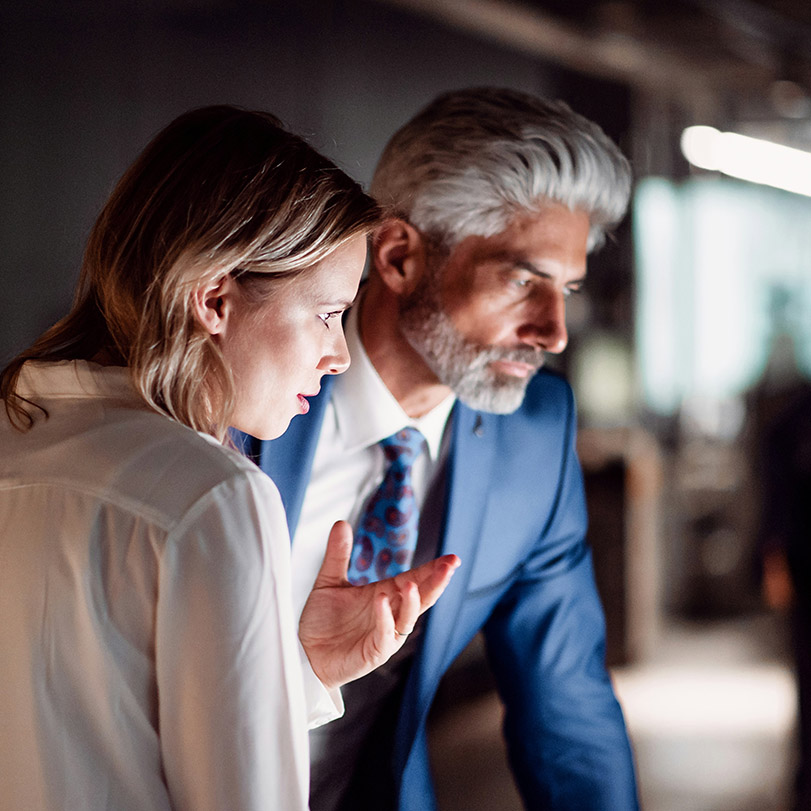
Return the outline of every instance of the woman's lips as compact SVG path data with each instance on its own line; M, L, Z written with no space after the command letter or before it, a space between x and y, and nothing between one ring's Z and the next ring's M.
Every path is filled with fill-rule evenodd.
M298 394L298 398L300 406L301 412L303 414L308 413L310 407L308 401L304 395Z

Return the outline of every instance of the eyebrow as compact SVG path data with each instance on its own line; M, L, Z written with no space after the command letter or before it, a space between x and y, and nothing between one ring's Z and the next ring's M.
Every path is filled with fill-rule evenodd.
M316 306L335 310L340 309L347 310L355 303L355 299L350 300L344 299L338 300L321 301Z
M506 254L502 258L511 262L515 267L526 271L534 275L544 279L548 279L552 278L552 274L547 273L543 271L527 259L513 257ZM578 278L572 279L567 282L567 286L582 284L585 282L586 274Z

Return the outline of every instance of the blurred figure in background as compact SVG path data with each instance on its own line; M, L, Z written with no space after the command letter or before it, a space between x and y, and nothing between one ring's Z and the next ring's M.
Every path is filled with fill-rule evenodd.
M763 596L767 606L789 616L799 711L797 726L798 738L798 758L795 788L795 810L800 811L811 809L811 383L798 381L791 390L782 392L781 404L761 432L758 471L761 487L762 510L760 530Z
M627 161L600 128L563 105L509 90L472 89L442 95L396 133L383 153L370 189L389 217L375 232L370 277L347 321L347 339L355 363L334 386L325 380L319 397L282 440L269 443L246 438L246 450L278 482L293 533L293 586L303 597L309 590L323 554L323 530L337 517L349 517L358 528L350 573L354 583L369 582L441 551L458 553L464 563L429 622L420 624L390 666L357 683L347 716L313 741L312 811L428 811L436 806L428 760L426 720L441 677L480 629L506 711L504 727L512 770L527 807L577 811L630 811L637 807L634 767L623 718L604 666L605 622L593 578L581 473L575 453L576 412L568 383L542 367L545 354L562 352L566 345L565 305L585 281L587 256L624 214L632 184Z
M750 445L760 508L758 534L762 595L766 606L788 617L794 661L799 713L797 722L798 758L794 791L796 811L811 810L811 542L811 382L801 372L789 316L792 298L790 290L777 285L770 292L771 347L763 375L747 396Z

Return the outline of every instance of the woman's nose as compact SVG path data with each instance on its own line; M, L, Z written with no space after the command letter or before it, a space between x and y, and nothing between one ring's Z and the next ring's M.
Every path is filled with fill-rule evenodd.
M318 367L319 369L328 374L339 374L345 372L348 368L350 364L350 356L345 337L341 329L340 337L336 341L332 352L323 357Z

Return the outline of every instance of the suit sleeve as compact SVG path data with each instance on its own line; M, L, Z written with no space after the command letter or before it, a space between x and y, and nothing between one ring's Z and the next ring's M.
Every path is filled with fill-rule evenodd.
M549 808L558 811L633 811L638 805L633 759L622 714L604 664L605 634L604 616L594 581L590 551L585 538L587 522L581 470L574 450L575 420L572 394L567 388L566 437L559 470L559 486L552 513L535 546L493 612L484 629L489 658L505 705L505 730L509 759L527 808Z

